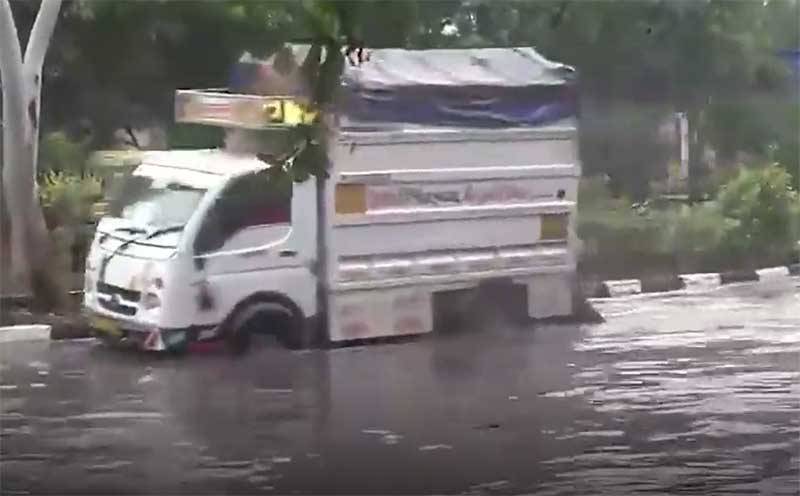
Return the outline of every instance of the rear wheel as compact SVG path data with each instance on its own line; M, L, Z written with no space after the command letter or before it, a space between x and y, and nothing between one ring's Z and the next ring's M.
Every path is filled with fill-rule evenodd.
M475 325L480 316L476 307L478 293L476 289L472 288L470 289L458 290L435 293L433 297L434 327L435 331L441 333L455 333L462 332Z

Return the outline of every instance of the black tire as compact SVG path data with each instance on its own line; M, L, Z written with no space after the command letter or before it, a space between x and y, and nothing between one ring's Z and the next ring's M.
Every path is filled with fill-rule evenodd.
M287 348L293 350L309 348L314 342L314 329L310 326L305 325L305 320L302 315L289 309L277 302L255 301L238 310L227 326L223 336L231 352L236 356L245 353L250 347L253 334L262 332L266 329L273 333L281 344ZM259 305L270 304L271 308L259 310ZM283 310L276 310L277 306Z
M235 318L226 330L224 334L224 340L229 350L233 355L238 356L243 354L249 349L251 342L251 336L254 317L247 321L241 321L237 322Z
M189 344L188 340L178 344L172 345L167 348L167 352L170 356L177 357L183 357L188 354L189 348Z
M317 335L316 328L313 321L308 321L295 313L281 320L284 324L284 329L280 329L279 334L281 343L287 348L291 350L300 350L307 349L318 344L316 338Z
M480 319L479 304L477 297L479 293L474 289L466 289L436 293L433 297L434 313L434 328L436 332L451 334L465 332L471 330Z

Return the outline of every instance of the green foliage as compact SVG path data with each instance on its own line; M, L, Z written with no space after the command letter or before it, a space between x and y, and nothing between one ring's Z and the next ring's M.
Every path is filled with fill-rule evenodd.
M614 210L624 208L626 203L624 200L613 197L604 177L600 176L585 176L580 180L578 199L579 197L578 209L581 214L591 214L592 212Z
M689 206L653 208L649 203L633 205L623 198L614 198L603 182L595 177L582 180L579 195L578 233L585 247L581 257L592 266L624 268L639 262L641 270L668 257L679 271L710 271L783 264L790 260L800 238L800 195L789 187L789 176L783 168L774 165L756 169L743 169L721 188L717 200Z
M333 103L341 82L341 77L345 63L358 64L362 62L362 52L356 52L354 56L345 59L345 54L361 48L359 24L359 12L363 7L362 3L346 1L336 2L311 1L302 2L304 18L310 33L311 46L299 69L306 79L311 90L310 106L324 112L328 111ZM275 181L281 181L286 174L295 182L302 182L312 176L327 178L329 161L328 154L329 118L322 116L315 124L295 126L290 132L294 145L293 150L289 155L278 159L280 166L270 168ZM271 163L275 160L264 160Z
M39 156L39 173L45 173L49 171L60 172L66 172L74 174L82 174L84 170L89 153L87 141L79 141L71 139L65 132L61 131L47 133L40 141Z
M701 257L717 251L727 231L733 225L733 221L724 217L718 205L710 202L694 206L683 205L678 208L661 212L656 214L657 222L663 228L661 232L664 249L680 258L691 257Z
M791 189L790 177L787 171L776 165L760 169L741 169L738 176L721 189L718 200L723 217L730 219L730 226L726 231L721 243L737 254L751 257L761 254L769 256L785 256L792 251L797 240L800 219L797 215L800 199L797 192Z
M603 256L619 253L636 254L656 253L661 251L659 227L647 212L634 209L626 198L614 198L603 179L595 177L582 180L580 185L578 211L578 235L583 243L583 253L584 257Z
M607 173L610 177L612 190L617 193L624 192L641 202L649 192L649 184L657 175L657 171L665 169L670 149L658 136L659 127L667 112L663 106L616 102L612 104L587 98L582 103L583 114L580 124L580 152L586 173Z
M93 235L93 227L89 224L93 221L92 210L93 204L102 198L102 181L93 175L80 175L68 172L57 172L51 171L41 175L38 186L38 192L51 239L57 249L54 254L54 264L62 274L84 271L82 265Z
M777 159L792 170L800 170L797 140L800 133L796 100L779 102L777 110L749 97L755 93L782 93L791 86L785 66L775 55L777 49L799 46L800 34L800 3L795 0L761 1L652 1L624 0L600 2L575 2L556 0L529 2L470 0L451 4L448 12L437 11L438 16L450 18L458 28L458 36L430 35L419 41L435 45L465 47L533 45L549 58L577 66L583 99L581 157L587 171L615 175L615 187L641 199L650 180L662 173L666 164L652 131L658 126L639 117L636 123L621 113L611 114L624 101L642 107L652 104L678 110L701 110L710 104L709 117L692 122L692 128L703 129L725 158L740 150L764 153L774 141L781 154ZM690 170L695 185L702 175L701 153L694 153ZM587 98L606 103L609 108L583 106ZM430 13L439 2L428 2L419 12ZM788 110L795 118L794 124L782 118ZM702 151L702 142L691 148ZM666 110L656 117L663 118L670 112Z
M92 218L92 205L102 198L102 185L99 179L90 175L82 176L70 173L52 171L44 174L39 182L38 191L48 225L51 229L64 226L78 226L90 222Z
M173 121L172 94L175 88L225 87L232 63L246 50L261 58L289 42L313 43L318 56L311 56L305 69L309 81L317 81L314 100L326 103L339 77L339 70L321 71L323 46L337 53L355 40L369 47L437 48L442 47L534 46L549 58L577 66L582 96L605 102L651 102L666 112L689 105L714 106L707 120L709 140L730 156L739 149L766 150L774 141L775 159L798 171L797 137L800 133L796 107L784 106L784 112L793 111L795 121L771 120L772 112L742 99L742 95L755 90L771 91L780 86L782 75L774 57L775 49L798 46L800 5L796 0L750 1L656 1L622 0L612 2L459 0L306 0L300 1L204 0L115 2L106 0L75 0L65 5L48 57L49 70L43 86L44 100L58 104L43 106L43 125L52 129L90 129L94 149L112 144L114 131L125 125L140 126ZM581 155L587 171L614 175L615 187L640 199L665 165L653 134L657 120L648 115L629 120L621 111L605 122L592 116L609 116L605 108L584 108L585 139ZM36 10L36 2L11 2L25 37ZM188 147L204 137L175 130L172 143ZM442 21L448 18L457 29L457 34L443 34ZM340 64L330 57L331 67Z

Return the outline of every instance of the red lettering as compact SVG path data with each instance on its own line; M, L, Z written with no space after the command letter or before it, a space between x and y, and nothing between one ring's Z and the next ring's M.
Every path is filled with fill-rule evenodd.
M365 322L361 321L355 321L347 324L342 327L342 335L351 338L365 336L369 335L370 328Z
M410 317L404 317L396 320L394 328L395 333L399 334L414 333L418 333L423 331L423 323L419 317L408 316Z

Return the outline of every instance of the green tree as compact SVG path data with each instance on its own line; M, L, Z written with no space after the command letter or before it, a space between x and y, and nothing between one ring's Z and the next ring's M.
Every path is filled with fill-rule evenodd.
M462 2L446 15L458 22L460 40L448 43L459 46L496 46L533 45L548 57L577 66L580 77L581 93L587 98L608 102L633 100L643 106L665 106L688 114L691 128L690 169L692 197L700 196L700 180L704 172L703 149L707 140L717 141L724 136L725 142L714 143L735 152L739 143L745 148L764 150L775 137L756 124L725 118L721 114L739 113L745 120L758 121L757 109L749 105L751 93L776 93L787 83L785 71L775 56L776 49L800 46L800 13L797 0L747 1L702 0L623 0L611 2L583 2L571 0L517 1L504 2L474 0ZM628 174L640 174L643 167L632 164ZM783 127L797 135L799 130L788 121ZM440 36L429 41L445 43ZM584 161L590 163L593 157L585 157Z

